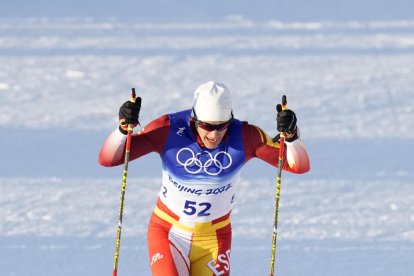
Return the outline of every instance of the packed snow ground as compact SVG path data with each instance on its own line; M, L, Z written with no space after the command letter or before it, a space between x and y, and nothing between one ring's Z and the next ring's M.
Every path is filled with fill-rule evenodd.
M260 24L238 18L212 24L125 23L117 21L31 19L21 20L0 20L0 61L3 65L0 74L0 98L3 103L0 108L0 126L9 127L11 120L19 121L26 128L110 129L116 124L116 108L128 97L131 87L135 87L144 100L142 118L143 124L164 113L189 107L192 102L192 93L199 84L211 79L225 82L233 92L235 109L238 117L256 122L269 131L273 131L274 106L284 92L300 117L302 131L308 138L319 137L349 138L354 137L380 137L413 138L414 126L412 118L414 102L412 95L414 65L414 21L389 22L299 23L264 22ZM62 112L51 114L44 110L51 104ZM14 107L18 102L23 110L30 110L30 116ZM256 116L249 116L253 109Z
M414 268L412 258L414 251L413 210L414 186L412 181L381 180L363 181L339 179L321 180L300 180L300 177L287 175L283 186L279 230L277 271L282 275L388 275L410 275ZM38 178L34 179L2 179L0 188L2 196L0 201L2 222L0 237L2 246L0 264L7 275L103 275L110 274L119 199L119 179L80 179ZM273 197L274 181L268 177L252 181L242 180L238 188L238 202L233 214L234 242L233 253L233 275L262 275L268 273L273 210ZM121 275L149 275L145 238L146 226L158 192L160 178L130 178L127 190L120 268Z
M0 19L0 125L1 129L0 206L0 271L5 275L106 275L111 271L119 201L121 168L102 169L97 163L97 154L106 135L116 127L117 108L129 97L130 87L135 87L143 100L141 118L143 125L162 114L190 107L193 91L200 83L213 79L226 83L234 94L235 116L260 126L273 136L274 132L275 104L287 93L289 106L297 113L302 136L311 156L312 171L305 175L284 174L279 229L277 271L282 275L412 275L414 271L414 207L414 179L411 160L414 153L413 96L414 78L414 23L410 21L341 22L257 22L234 16L219 22L147 22L69 18ZM263 275L268 273L272 225L275 169L259 162L253 162L246 167L238 189L238 203L233 213L234 241L232 256L232 275ZM120 262L120 275L149 275L145 242L146 226L160 186L158 159L154 154L130 164Z

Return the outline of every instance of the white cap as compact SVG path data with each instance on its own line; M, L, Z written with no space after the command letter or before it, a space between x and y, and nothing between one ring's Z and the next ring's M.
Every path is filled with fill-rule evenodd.
M226 121L231 118L232 108L232 103L230 91L228 89L225 85L218 83L214 81L210 81L199 86L196 90L194 96L194 102L193 107L198 120L203 121Z

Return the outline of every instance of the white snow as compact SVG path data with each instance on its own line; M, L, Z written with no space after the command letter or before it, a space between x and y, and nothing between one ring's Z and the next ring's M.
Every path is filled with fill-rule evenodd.
M306 262L308 253L314 260L310 271L328 270L338 266L345 266L346 272L359 273L360 269L353 267L352 261L361 262L354 254L375 263L377 258L392 258L401 253L405 268L397 268L405 275L414 268L408 257L414 253L413 211L414 187L413 182L390 180L357 181L316 179L301 181L299 176L286 175L282 191L282 204L280 208L278 251L282 275L294 275L291 271L294 266L310 269ZM92 275L96 269L103 274L111 269L111 247L116 229L120 187L119 179L86 179L17 178L13 179L1 179L0 215L3 219L0 231L0 239L6 241L2 247L3 265L9 270L7 275L27 275L24 269L10 266L3 261L24 251L24 255L31 257L35 254L62 256L74 251L80 255L75 258L83 268L79 275ZM238 203L233 213L234 243L233 252L234 256L233 269L235 275L249 275L248 273L265 274L270 250L273 209L272 205L274 184L269 177L253 181L245 180L240 183L238 190ZM146 226L154 204L161 180L157 178L131 178L128 181L125 203L121 253L122 269L128 275L135 273L148 275L146 245ZM67 266L63 272L59 263L47 263L47 270L62 275L68 275L76 271L76 267ZM392 271L385 265L395 265L387 262L373 266L369 263L363 264L373 269L380 267L383 271L369 275L385 275L384 271ZM335 264L325 264L322 257L327 253L333 256L346 256ZM254 259L259 265L245 269L243 260ZM30 268L40 272L44 264L37 264ZM304 256L287 258L295 252ZM343 271L336 275L348 275ZM91 250L96 257L89 256Z
M76 70L67 70L65 74L67 78L77 79L84 78L85 75L84 72Z
M312 172L304 175L283 174L278 233L277 275L389 275L410 276L414 270L414 179L412 169L414 129L414 77L414 20L378 21L345 21L284 22L276 20L258 21L237 15L230 15L219 22L158 22L138 20L83 18L0 18L0 154L0 270L3 275L103 275L111 273L118 211L122 168L99 168L96 160L101 142L117 125L117 109L129 96L131 87L135 87L143 102L140 120L143 125L160 115L191 107L193 90L201 83L213 79L224 82L233 93L235 116L258 125L271 135L275 134L275 104L287 93L289 106L297 113L302 136L311 156ZM269 265L275 182L275 170L263 163L248 165L238 188L238 201L233 213L234 243L232 255L232 275L266 275ZM126 196L120 258L120 275L150 275L146 247L146 227L160 187L156 157L148 156L131 163Z
M11 86L7 83L0 83L0 90L8 90L10 87Z
M0 62L8 65L1 78L15 81L20 87L2 98L2 110L7 116L0 117L0 126L8 126L11 117L18 120L27 128L46 128L63 127L73 129L111 129L115 121L114 103L121 103L132 86L145 100L143 108L142 120L145 124L155 117L175 109L186 108L191 104L191 95L196 86L205 80L215 79L225 82L235 94L235 109L239 118L257 120L265 130L273 131L272 120L268 119L282 93L286 93L300 116L302 133L309 137L384 137L413 138L414 126L411 117L414 104L411 90L414 80L410 77L414 71L412 35L414 28L410 22L379 22L360 23L365 32L352 32L353 28L346 24L319 22L323 26L332 26L344 28L346 32L328 30L315 32L304 27L305 33L287 32L275 33L257 26L246 36L242 30L228 33L226 28L206 26L207 30L214 30L213 34L208 33L200 34L182 30L182 26L199 26L193 23L173 25L168 29L152 33L139 29L134 32L134 24L127 25L119 21L114 22L114 31L101 30L102 22L90 19L86 21L48 19L37 21L33 19L16 22L17 27L34 29L43 36L31 36L29 32L5 38L7 45L0 46L0 50L16 54L9 56L0 56ZM60 112L52 123L43 113L44 108L52 103L57 104ZM17 98L26 109L35 104L39 109L33 110L29 117L12 107ZM153 97L165 90L174 98L178 95L189 95L179 102L171 101L170 97ZM255 118L248 118L249 110L258 104L264 108L257 109ZM92 125L84 125L84 118L101 118ZM16 27L3 20L3 32ZM387 29L402 28L404 32L383 32ZM83 25L75 36L72 28ZM325 126L331 131L319 131ZM52 27L53 35L47 35ZM26 59L19 55L30 55ZM56 102L57 96L62 101Z

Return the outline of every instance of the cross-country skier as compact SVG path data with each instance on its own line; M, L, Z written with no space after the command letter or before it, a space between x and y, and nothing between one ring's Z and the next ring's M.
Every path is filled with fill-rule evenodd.
M130 155L130 161L152 152L158 152L162 161L162 185L157 202L148 226L148 240L149 260L153 276L195 276L230 275L230 257L232 232L230 220L230 214L234 203L237 177L243 165L256 156L274 166L278 164L279 141L275 142L262 130L256 126L240 121L233 117L231 94L225 85L211 81L201 85L196 89L192 109L182 111L162 116L148 124L142 131L133 134ZM277 130L286 134L286 148L284 170L295 173L305 173L311 168L307 152L299 136L296 115L292 110L284 110L277 113ZM119 127L109 135L102 148L99 157L100 164L104 166L114 166L122 164L124 160L124 152L127 130L125 124L120 123L137 124L142 101L139 97L135 103L128 101L121 106L119 112Z

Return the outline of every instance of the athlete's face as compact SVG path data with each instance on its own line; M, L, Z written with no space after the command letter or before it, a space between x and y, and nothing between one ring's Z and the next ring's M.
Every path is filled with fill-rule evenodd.
M196 124L198 133L205 146L209 149L213 149L217 148L219 144L222 140L225 134L230 123L229 121L210 121L204 122L198 121Z

